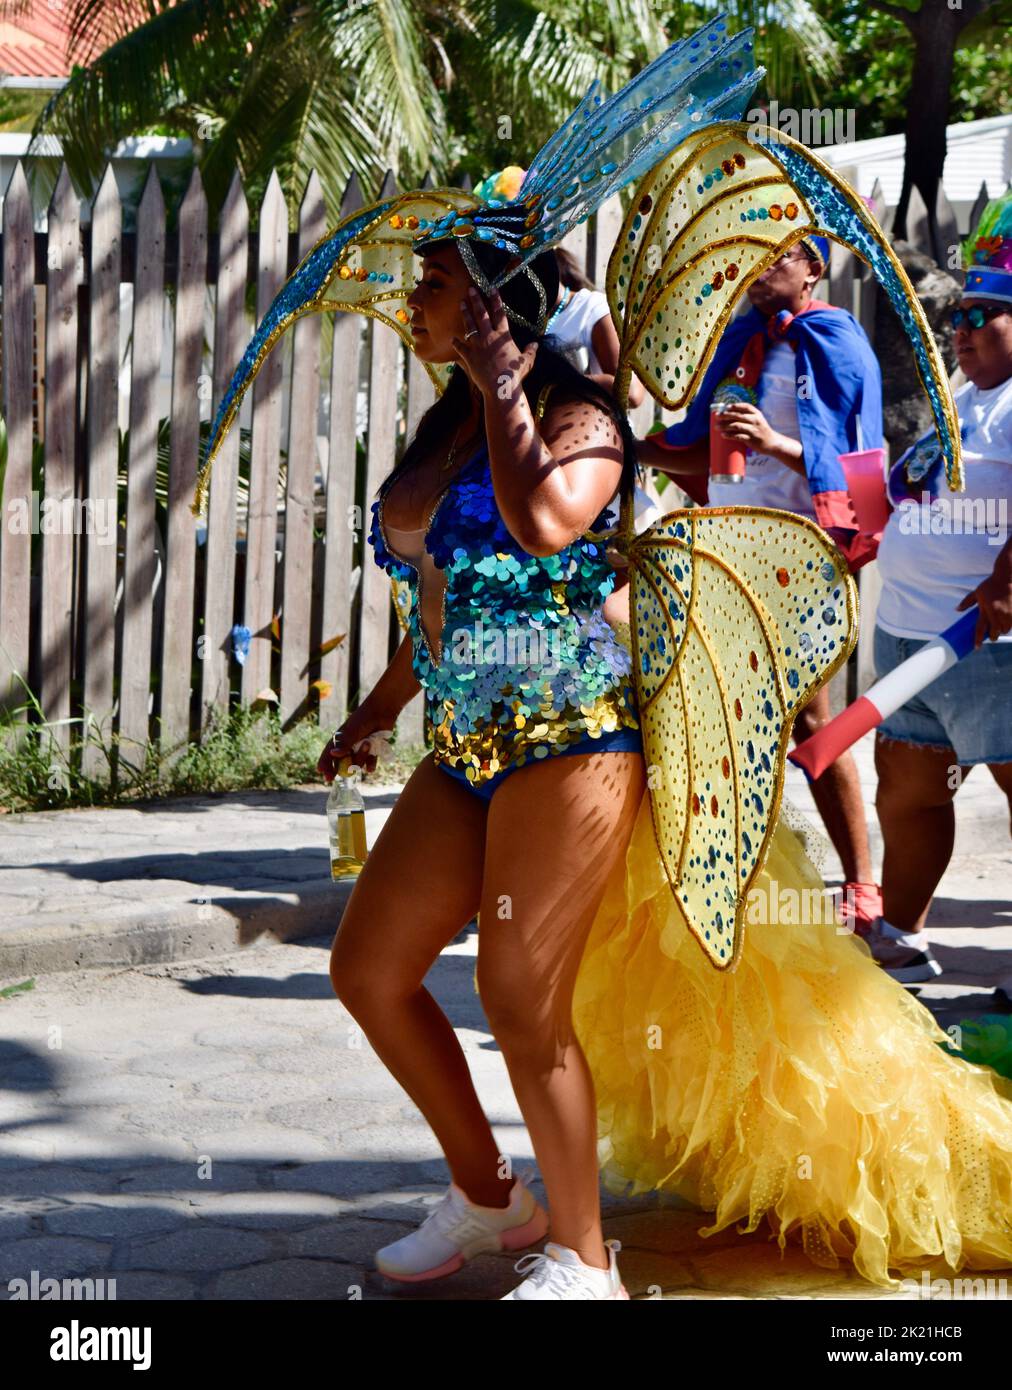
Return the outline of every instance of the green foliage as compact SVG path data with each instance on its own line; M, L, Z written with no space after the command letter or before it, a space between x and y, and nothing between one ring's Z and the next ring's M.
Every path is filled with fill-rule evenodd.
M467 172L474 180L509 163L525 163L580 100L594 79L613 92L676 39L724 9L734 25L757 27L757 57L768 69L767 87L784 104L800 95L810 105L838 70L835 43L810 0L781 0L774 8L751 0L699 0L676 7L667 0L456 0L412 0L150 0L145 22L130 29L130 10L118 11L113 43L95 0L68 0L69 18L81 39L108 44L47 103L32 132L61 138L72 178L83 191L100 177L110 149L124 136L155 132L190 136L211 208L219 208L237 166L251 209L259 205L271 169L276 167L293 217L311 169L317 170L330 220L336 221L347 177L355 171L367 199L375 198L387 167L405 188L419 183L428 171L438 183L459 183ZM0 0L0 17L18 7L22 0Z
M17 994L32 990L35 988L35 978L33 977L23 982L0 989L0 1000L8 999Z
M903 132L911 100L914 50L910 32L902 22L854 0L815 0L815 7L840 45L842 72L829 91L823 93L822 104L855 109L856 139L865 139ZM1012 47L999 41L995 25L1007 26L1012 18L1012 6L1005 0L985 19L967 27L956 50L948 123L986 118L1012 112Z
M30 133L49 97L49 93L42 89L20 89L0 86L0 132L7 134L25 134Z
M146 746L137 766L117 753L126 746L116 733L107 735L92 722L75 719L58 722L78 726L68 752L51 736L58 724L46 722L37 700L25 686L25 704L0 716L0 805L7 813L129 803L167 797L224 793L253 789L278 790L321 780L315 766L331 731L320 728L315 713L285 728L276 709L236 705L227 715L213 713L200 743L180 743L173 747ZM411 745L393 743L394 759L366 781L379 782L404 780L427 750ZM101 773L94 774L83 771L81 753L85 744L100 751ZM26 715L34 715L38 722L25 724ZM129 749L130 757L137 758L135 745Z

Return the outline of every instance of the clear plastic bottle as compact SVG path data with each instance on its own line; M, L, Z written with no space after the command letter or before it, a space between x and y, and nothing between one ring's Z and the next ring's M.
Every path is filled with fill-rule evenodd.
M335 776L327 802L332 880L339 881L357 877L363 866L367 855L365 823L365 805L358 785L363 769L357 765L352 765L347 774Z

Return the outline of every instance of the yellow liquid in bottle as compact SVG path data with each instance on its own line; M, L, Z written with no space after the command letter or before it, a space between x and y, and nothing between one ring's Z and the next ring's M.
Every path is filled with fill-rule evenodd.
M367 853L365 819L364 810L340 812L337 818L337 833L330 836L330 844L332 880L356 877L364 864Z

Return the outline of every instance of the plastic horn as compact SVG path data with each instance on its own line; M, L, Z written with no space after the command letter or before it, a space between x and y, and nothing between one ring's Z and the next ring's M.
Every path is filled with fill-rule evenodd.
M975 605L952 625L868 689L866 693L788 754L788 759L804 771L809 780L815 780L862 736L882 723L885 719L972 651L979 609Z

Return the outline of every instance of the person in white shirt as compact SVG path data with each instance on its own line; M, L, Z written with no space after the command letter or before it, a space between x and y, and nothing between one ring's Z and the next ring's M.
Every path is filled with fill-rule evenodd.
M559 298L546 326L546 335L552 335L564 351L571 355L582 371L610 390L613 386L619 358L619 342L606 295L595 288L571 254L558 246L555 252L560 274ZM633 374L629 385L628 406L635 409L646 397L645 389Z
M883 913L867 938L873 953L894 977L906 983L930 979L941 971L922 934L933 896L952 855L955 828L953 798L964 777L975 764L984 763L1012 805L1012 538L1008 516L1012 506L1012 235L1001 238L1008 269L986 264L970 268L960 307L953 315L956 354L968 384L956 392L966 490L955 494L948 488L933 431L921 439L896 462L888 484L893 508L877 554L883 586L876 617L875 664L880 678L977 604L976 649L880 724L876 740L877 808L884 840ZM984 254L996 255L992 241Z

